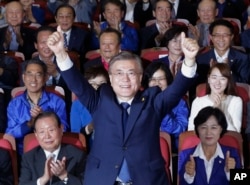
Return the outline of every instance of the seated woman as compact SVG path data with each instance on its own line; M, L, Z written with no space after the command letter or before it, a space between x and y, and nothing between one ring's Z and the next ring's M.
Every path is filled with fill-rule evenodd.
M209 185L214 184L218 184L229 185L230 169L241 168L240 157L236 149L231 147L221 145L217 142L223 135L227 129L227 121L223 112L219 108L211 107L204 107L198 114L194 120L195 130L196 134L200 139L200 143L196 147L184 150L180 152L179 157L178 171L180 184L183 185L189 184L196 185L206 184Z
M188 130L194 130L194 119L198 113L201 109L207 106L211 106L216 107L222 110L226 117L228 125L226 130L238 131L236 132L241 132L243 104L242 99L236 95L235 85L232 79L231 71L229 65L225 63L215 63L210 69L208 73L208 79L206 87L206 95L201 97L196 97L192 103L188 126Z
M160 59L154 60L157 61L161 61L167 64L169 67L173 76L175 76L178 70L179 70L184 58L183 53L181 47L181 32L187 33L187 28L183 26L178 26L176 25L165 32L164 37L161 43L162 48L163 47L166 47L168 50L168 56L164 57Z
M75 100L74 100L71 106L70 118L71 130L73 132L79 133L79 132L83 133L88 141L88 144L91 144L91 137L93 130L94 130L92 121L92 117L86 107L77 99ZM104 83L109 83L109 79L108 74L106 70L103 66L93 66L95 67L91 67L86 70L84 76L92 86L94 88L97 90L100 85Z
M160 130L168 133L171 134L172 147L173 152L177 152L179 134L187 130L188 121L189 109L186 101L182 99L180 99L180 100L176 107L172 109L170 113L165 116L161 122ZM146 68L143 79L143 87L146 88L155 86L159 86L160 87L162 91L168 87L173 81L173 77L169 69L165 63L159 62L153 62Z
M37 23L41 25L45 24L44 23L45 17L45 11L41 8L37 6L33 6L33 4L34 0L20 0L21 5L22 4L25 14L24 21L23 19L24 23Z

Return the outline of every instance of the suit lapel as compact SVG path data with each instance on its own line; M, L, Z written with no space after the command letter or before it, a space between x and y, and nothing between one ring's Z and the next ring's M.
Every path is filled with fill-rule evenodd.
M135 125L138 118L141 113L141 111L144 105L147 100L146 101L146 97L142 96L142 97L137 94L134 99L131 106L130 113L128 119L128 121L125 133L124 142L126 142L126 140L127 140L129 136L132 131L132 130Z
M202 181L198 183L203 184L207 184L207 177L205 169L205 167L203 159L198 158L200 157L195 157L196 159L195 163L196 162L197 163L196 166L200 166L201 167L200 170L199 175L201 176L199 177L201 180Z

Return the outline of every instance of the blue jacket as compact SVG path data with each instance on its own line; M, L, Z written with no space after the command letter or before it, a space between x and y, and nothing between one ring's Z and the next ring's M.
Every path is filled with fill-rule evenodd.
M188 124L189 109L187 104L185 100L181 99L178 104L178 105L173 108L162 120L160 130L163 131L164 131L174 136L174 139L172 148L178 149L178 144L179 134L185 131L186 131Z
M70 119L71 131L74 132L79 133L82 127L84 127L89 124L92 120L92 116L91 115L87 109L79 100L75 100L72 104L71 106Z
M196 166L196 173L193 184L191 185L229 185L229 181L227 179L225 171L225 158L223 159L218 156L218 157L215 158L213 168L211 173L211 177L209 183L207 183L207 178L203 159L202 159L198 157L194 157L195 162ZM181 151L179 155L178 172L180 185L189 185L184 179L185 168L185 164L190 160L190 155L194 153L196 147L195 147ZM228 150L230 151L230 157L234 158L236 162L236 168L241 168L240 156L235 148L225 146L221 145L222 151L225 157Z
M36 6L32 6L32 13L37 22L38 23L42 25L44 24L45 18L45 11L41 8Z
M28 101L27 100L27 91L24 92L24 93L18 96L11 100L9 104L7 109L8 125L6 131L6 133L10 134L16 138L18 150L21 155L23 152L23 140L25 135L32 132L33 130L29 127L27 126L27 122L30 121L31 117L30 112L31 107ZM64 100L54 94L49 92L43 91L41 100L40 100L38 105L42 108L43 111L54 111L58 115L61 120L62 125L63 124L65 132L67 130L68 130L67 118L66 113L66 109Z
M134 52L138 51L139 43L138 33L137 33L136 29L130 26L125 22L123 22L125 21L121 22L121 29L122 33L121 46L121 50L130 51ZM91 49L99 49L99 42L98 38L94 32L93 33L91 39ZM103 22L101 25L101 30L105 30L108 26L108 24L107 22Z

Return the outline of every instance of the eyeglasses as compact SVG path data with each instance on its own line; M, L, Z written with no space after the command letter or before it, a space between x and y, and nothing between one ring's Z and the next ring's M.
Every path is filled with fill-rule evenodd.
M37 80L43 79L44 75L43 73L37 73L25 72L24 75L29 79L34 78L39 79Z
M136 75L142 74L134 71L123 72L125 71L118 71L110 74L114 75L116 78L120 79L124 77L125 75L129 77L130 79L134 79L138 76Z
M212 38L213 37L216 39L223 38L227 38L231 36L233 34L225 33L223 34L212 34Z
M150 77L149 82L153 83L157 83L162 82L166 80L166 77L160 77L158 78L151 78Z

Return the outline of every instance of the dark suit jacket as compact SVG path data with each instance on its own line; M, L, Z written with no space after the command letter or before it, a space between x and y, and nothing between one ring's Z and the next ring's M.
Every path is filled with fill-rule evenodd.
M86 51L88 51L88 47L89 39L88 34L89 34L86 30L79 28L75 26L72 26L70 37L68 45L68 50L70 51L74 51L80 54L82 58L84 56L85 56Z
M28 152L23 154L22 159L21 172L19 180L19 185L36 185L36 183L37 179L41 177L44 173L44 170L45 166L46 156L42 148L39 146ZM68 184L77 185L82 185L84 171L85 163L85 156L84 152L75 147L71 145L61 145L61 147L60 151L58 155L58 160L61 160L64 155L66 158L66 169L68 173ZM57 185L64 185L63 181L61 181L58 177L54 176L53 176L52 180L52 184Z
M126 130L124 137L121 121L122 115L122 109L118 102L115 94L111 86L107 84L103 84L97 91L86 81L88 80L82 78L80 73L74 66L72 68L62 72L63 77L71 90L77 95L79 99L88 109L92 115L95 129L95 136L87 162L84 180L84 185L98 185L102 184L113 185L118 175L123 160L125 157L128 164L130 175L134 185L167 185L168 181L164 165L164 161L161 154L159 142L159 131L161 120L179 101L186 92L194 78L187 78L180 74L176 76L176 81L171 84L165 91L161 91L159 87L148 88L144 91L139 91L135 96L132 102Z
M155 24L148 26L141 29L140 32L139 36L140 38L140 45L141 49L152 48L152 47L156 47L155 38L159 33L158 28L157 30L156 24Z
M205 171L204 160L198 157L194 157L194 158L196 165L196 173L194 181L191 185L217 185L221 184L225 185L229 185L229 182L226 177L225 170L225 158L223 159L219 157L216 157L214 163L209 183L207 183L207 176ZM179 155L178 173L180 178L180 185L189 185L184 179L185 168L185 164L190 160L190 155L193 154L196 147L182 151ZM234 158L236 162L236 168L241 168L241 163L239 155L236 149L234 148L221 145L222 151L225 157L227 151L230 151L230 157Z
M19 45L18 51L23 53L25 57L26 60L30 59L33 53L34 52L36 51L34 45L34 38L35 30L21 26L21 31L23 42L23 46L21 46ZM1 34L0 41L0 50L1 52L5 51L9 51L9 48L4 48L3 44L5 40L5 37L8 26L5 27L0 29L0 36Z
M0 156L1 154L0 161L0 185L13 185L14 183L14 179L13 175L11 159L10 154L8 151L1 148L0 149Z
M197 1L193 0L179 0L179 6L178 6L176 18L180 18L189 20L190 23L194 25L196 25L196 22L198 18L197 15L197 3L198 5Z
M101 56L99 57L98 57L94 59L87 61L84 65L84 71L89 68L95 66L103 66L102 60Z
M235 81L236 82L249 83L250 81L250 77L249 73L250 69L249 57L246 54L239 51L235 49L231 48L229 52L228 59L230 67L232 72L233 78ZM207 81L207 77L208 71L210 67L210 60L212 59L216 61L215 52L214 54L214 49L210 49L209 51L203 54L197 56L198 71L199 77L199 83L203 83Z

